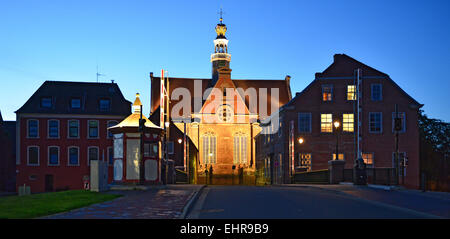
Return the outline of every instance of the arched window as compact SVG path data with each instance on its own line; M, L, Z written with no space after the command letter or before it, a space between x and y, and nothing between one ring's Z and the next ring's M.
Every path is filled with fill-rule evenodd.
M202 136L203 144L203 163L206 164L211 164L216 163L216 138L215 134L211 132L207 132Z
M247 164L247 135L246 135L243 133L239 132L234 135L234 150L233 155L234 155L233 159L233 163L236 164Z

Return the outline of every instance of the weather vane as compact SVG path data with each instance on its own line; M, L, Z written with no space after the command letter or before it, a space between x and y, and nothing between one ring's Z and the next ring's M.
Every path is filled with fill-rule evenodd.
M220 15L220 21L222 24L223 19L223 15L224 13L222 9L222 7L220 7L220 12L217 13Z

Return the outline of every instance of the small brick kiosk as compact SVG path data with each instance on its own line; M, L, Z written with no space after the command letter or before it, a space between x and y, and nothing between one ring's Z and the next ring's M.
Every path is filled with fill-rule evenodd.
M121 122L113 127L107 128L113 133L114 145L114 175L113 179L114 183L123 184L138 184L141 179L144 184L157 184L161 182L161 137L163 132L162 128L157 126L151 122L148 118L141 114L142 108L142 104L139 98L139 94L136 94L136 98L132 107L133 113ZM145 122L141 132L139 128L139 120L142 118ZM143 162L140 161L141 155L141 147L143 150ZM141 139L143 140L142 146Z

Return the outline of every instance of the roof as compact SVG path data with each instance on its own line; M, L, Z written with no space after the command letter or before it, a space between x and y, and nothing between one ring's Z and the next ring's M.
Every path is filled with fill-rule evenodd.
M130 115L125 119L118 124L107 129L110 129L108 130L131 128L136 128L136 130L139 126L140 113L136 113L136 112ZM145 127L150 128L161 130L162 130L161 127L157 126L151 122L148 118L143 115L142 114L142 118L145 119Z
M55 114L83 114L106 115L118 115L125 116L130 114L131 110L131 102L125 99L117 84L113 83L74 82L59 81L45 81L38 89L16 113L32 113ZM110 99L110 110L102 111L99 108L99 99ZM41 97L51 97L52 101L52 108L41 108ZM81 105L80 109L72 109L70 103L72 98L77 98L81 99Z
M232 79L232 82L235 84L236 88L242 88L244 91L250 88L254 88L258 96L261 89L267 89L268 103L267 102L268 110L268 114L270 114L271 89L276 87L279 91L279 105L280 107L289 101L291 98L289 82L284 79L282 80L267 80L257 79L253 80L249 79ZM191 94L191 106L192 112L195 112L194 105L194 100L192 100L196 97L194 94L194 81L200 81L202 88L201 97L203 96L203 92L206 90L211 79L199 78L179 78L171 77L170 79L169 77L170 95L174 89L181 87L188 89ZM152 77L151 90L151 112L154 113L159 108L160 100L160 77ZM259 108L255 109L249 108L250 112L255 113L259 113ZM249 107L248 97L246 97L245 100L247 107ZM175 99L170 101L175 102Z
M355 70L359 68L363 70L362 77L367 76L375 76L380 77L385 79L391 83L404 95L411 100L413 104L415 104L419 107L424 106L418 102L408 94L398 85L391 79L389 75L365 64L345 54L335 54L333 63L322 72L314 74L316 79L331 77L355 77ZM302 91L303 93L309 86Z

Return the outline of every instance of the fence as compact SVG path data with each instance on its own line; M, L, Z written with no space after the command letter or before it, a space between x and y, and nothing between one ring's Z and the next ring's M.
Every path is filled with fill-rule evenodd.
M389 185L398 185L398 179L397 174L395 168L367 168L366 170L367 176L367 180L368 184ZM344 169L344 182L353 182L353 169Z
M294 183L309 183L328 184L329 182L329 170L327 169L325 170L320 170L308 172L302 172L294 174Z

